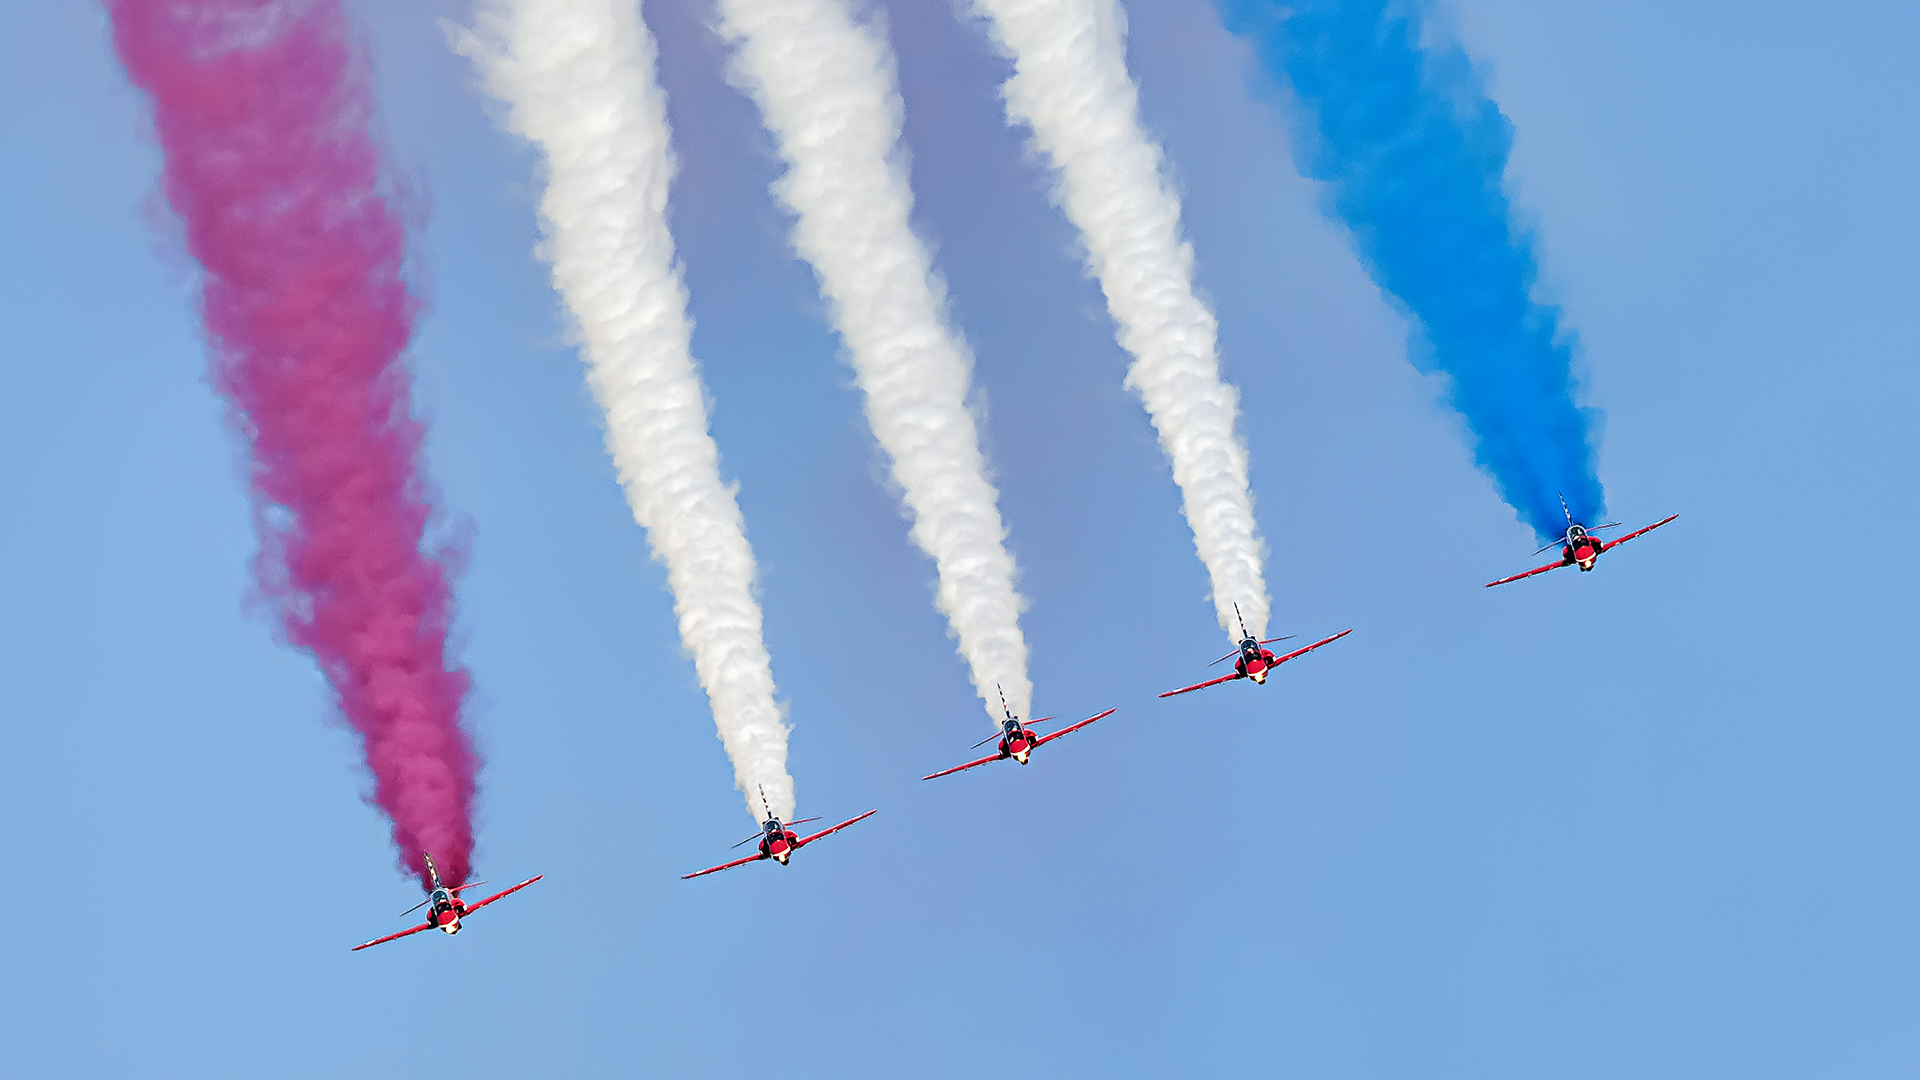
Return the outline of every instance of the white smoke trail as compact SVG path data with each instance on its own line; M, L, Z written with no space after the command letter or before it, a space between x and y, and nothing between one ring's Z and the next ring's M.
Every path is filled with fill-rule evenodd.
M1014 590L1014 563L1004 546L1005 532L966 402L972 358L945 320L944 287L910 224L911 196L898 145L902 113L889 48L872 27L857 24L844 0L720 0L721 30L737 47L733 76L757 103L789 169L774 190L798 218L792 240L799 254L813 265L862 390L871 427L891 462L912 518L912 537L937 563L940 602L989 715L998 720L997 682L1018 714L1027 715L1032 690L1026 673L1027 649L1017 619L1025 604Z
M682 638L711 701L715 722L755 820L760 816L759 785L783 820L793 816L793 783L786 770L787 730L778 707L753 586L756 569L733 488L722 483L699 375L691 353L687 300L665 214L674 165L663 94L655 76L656 47L632 0L486 0L473 32L454 30L456 50L476 60L492 93L507 106L506 125L544 150L549 177L539 208L555 284L577 323L592 386L606 414L607 443L636 519L645 529L655 557L666 566Z
M1257 534L1249 491L1247 451L1235 432L1238 392L1220 379L1214 314L1193 294L1191 247L1181 238L1180 203L1163 171L1161 149L1147 138L1138 119L1137 89L1125 68L1124 15L1115 0L975 0L1016 69L1002 89L1010 122L1028 125L1034 145L1051 159L1056 171L1055 198L1082 236L1089 269L1101 283L1122 346L1135 358L1126 380L1141 396L1171 463L1199 554L1208 569L1219 623L1237 639L1236 601L1251 633L1264 638L1271 607L1263 576L1264 545Z

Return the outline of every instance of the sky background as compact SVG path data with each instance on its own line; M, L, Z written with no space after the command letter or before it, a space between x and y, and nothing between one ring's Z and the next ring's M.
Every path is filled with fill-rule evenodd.
M492 880L548 875L450 940L428 935L354 954L419 896L394 863L356 748L317 674L247 598L253 536L238 442L208 384L190 263L158 199L147 106L117 68L99 6L38 1L0 8L2 113L0 363L0 683L7 693L0 787L8 950L0 976L0 1040L17 1075L1026 1077L1907 1078L1920 1071L1920 885L1912 568L1920 380L1920 155L1920 9L1901 3L1441 2L1435 25L1462 41L1517 130L1510 184L1543 250L1543 291L1578 330L1612 514L1633 526L1682 515L1586 574L1552 574L1490 592L1481 583L1528 567L1534 541L1471 466L1457 423L1406 359L1406 331L1291 166L1287 104L1202 0L1128 2L1144 115L1179 174L1202 287L1220 313L1224 372L1239 388L1279 633L1357 632L1273 677L1159 702L1225 649L1169 474L1068 227L995 97L1006 66L948 0L879 2L898 56L919 214L967 338L1022 585L1038 712L1116 715L1013 766L920 783L987 733L806 269L768 192L774 153L697 0L651 2L682 170L673 211L726 475L736 479L756 554L802 814L881 813L793 861L681 882L752 831L652 562L602 449L599 419L534 247L535 154L498 131L471 67L450 53L437 20L467 18L466 0L350 4L366 31L392 163L419 196L414 270L428 305L411 355L446 530L470 536L457 645L477 680L467 717L483 751L477 869Z

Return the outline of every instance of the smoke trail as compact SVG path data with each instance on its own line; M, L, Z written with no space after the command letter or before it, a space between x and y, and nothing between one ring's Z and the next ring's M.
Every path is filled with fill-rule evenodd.
M455 47L481 64L492 92L508 105L507 126L542 147L549 178L540 206L554 281L577 323L593 388L607 415L607 441L636 519L645 528L655 557L667 568L682 637L710 699L716 725L756 820L759 785L783 820L793 815L793 781L786 771L787 729L782 723L753 587L756 568L733 489L722 483L700 379L691 352L687 300L665 216L674 165L663 94L655 77L656 48L632 0L494 0L479 15L478 34L459 34Z
M1026 716L1031 696L1012 559L1004 547L1005 534L967 403L971 356L944 319L944 285L933 272L930 256L910 228L911 195L898 145L902 112L889 49L874 28L856 24L844 0L720 0L721 31L738 45L734 76L755 99L788 167L774 191L797 216L793 245L814 267L866 399L866 411L876 437L889 456L912 518L912 537L937 563L939 607L947 616L990 717L1000 717L993 684L1003 687L1015 712Z
M404 226L381 194L367 71L352 53L338 0L286 3L264 0L108 0L117 49L134 82L150 93L164 160L164 192L184 223L189 248L204 270L202 309L218 385L249 442L261 545L255 569L262 591L275 600L288 640L314 657L363 743L378 806L389 815L403 864L424 879L421 852L429 852L452 882L464 880L470 869L476 755L458 719L469 677L447 663L446 637L452 606L445 567L420 551L430 511L417 463L423 428L408 413L409 378L401 360L417 308L401 279Z
M1604 515L1604 494L1595 470L1592 428L1597 414L1575 403L1571 334L1561 326L1559 311L1531 299L1538 268L1531 237L1515 229L1503 182L1512 136L1511 124L1485 95L1464 53L1454 45L1425 45L1417 6L1389 0L1218 0L1229 27L1248 38L1270 73L1290 81L1304 114L1299 138L1304 171L1327 184L1332 211L1346 224L1374 280L1406 307L1424 333L1425 364L1449 376L1451 401L1473 430L1475 460L1492 478L1505 499L1544 540L1566 528L1557 493L1564 492L1575 519L1591 523Z
M1125 67L1124 16L1113 0L975 0L978 9L991 18L995 38L1014 62L1015 73L1002 88L1010 123L1024 123L1056 169L1055 199L1082 235L1089 269L1100 282L1122 346L1135 358L1126 382L1139 393L1169 457L1198 552L1209 571L1219 625L1239 637L1235 603L1255 637L1264 637L1271 607L1262 569L1264 550L1253 517L1246 448L1234 432L1239 393L1220 379L1214 314L1194 295L1191 247L1181 237L1179 201L1162 172L1162 153L1144 134L1138 118L1137 89Z

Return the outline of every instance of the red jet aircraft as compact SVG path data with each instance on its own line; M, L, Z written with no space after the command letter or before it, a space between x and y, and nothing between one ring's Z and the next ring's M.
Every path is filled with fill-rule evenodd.
M821 820L817 817L782 823L768 806L767 819L763 823L761 832L734 845L735 848L756 840L760 841L755 854L683 876L683 881L761 860L772 859L785 866L794 852L811 843L860 821L876 813L876 808L832 827L802 838L792 829L792 825ZM768 804L762 788L763 806Z
M1351 633L1351 628L1285 655L1276 657L1274 653L1262 646L1290 639L1293 635L1273 639L1257 640L1247 631L1242 616L1241 627L1243 636L1236 651L1225 655L1213 662L1209 667L1237 656L1234 673L1190 686L1163 693L1158 696L1164 698L1239 679L1250 679L1257 684L1263 684L1270 671L1278 665L1303 655ZM1236 603L1235 607L1237 618L1239 614Z
M1052 733L1041 735L1033 731L1029 725L1049 722L1052 718L1041 718L1024 724L1012 715L1002 692L1003 710L1006 716L1001 733L975 744L973 748L977 748L996 738L1000 741L995 754L924 777L928 780L948 775L1000 760L1011 759L1026 766L1032 751L1038 747L1111 715L1117 709L1111 709Z
M538 875L475 903L467 904L459 896L460 891L478 887L486 882L473 882L449 888L442 885L430 855L423 855L432 883L427 900L401 914L403 916L420 907L429 905L428 922L353 947L351 951L357 951L426 930L437 928L450 935L458 933L462 927L462 919L473 912L541 879L545 875Z
M1678 515L1673 515L1653 524L1610 541L1603 542L1591 534L1598 531L1620 527L1620 523L1611 523L1589 529L1582 525L1574 522L1562 496L1563 510L1568 520L1567 532L1560 538L1540 548L1536 555L1558 544L1563 547L1561 561L1538 567L1488 584L1486 588L1513 582L1563 566L1576 565L1584 572L1594 569L1598 556L1616 546L1675 520Z

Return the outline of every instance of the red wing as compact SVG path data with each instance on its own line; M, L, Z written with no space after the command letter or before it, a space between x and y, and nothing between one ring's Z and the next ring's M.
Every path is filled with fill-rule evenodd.
M1102 713L1047 735L1036 740L1034 746L1038 747L1108 716L1118 710L1110 709Z
M1185 693L1236 679L1244 678L1244 674L1236 673L1158 695L1163 698Z
M376 939L363 944L352 947L351 951L358 951L422 931L432 929L435 924L429 923L424 923L405 930Z
M796 850L812 842L853 824L873 815L878 810L875 809L831 827L798 840L793 844Z
M1496 581L1487 583L1486 587L1491 587L1516 581L1541 573L1567 565L1572 565L1565 560L1542 566Z
M544 875L536 875L536 876L486 898L475 903L466 905L465 910L468 915L489 904L542 879Z
M687 875L682 876L683 880L690 879L743 865L747 863L767 858L766 855L756 852L755 854L735 860Z
M1655 529L1676 519L1678 515L1672 515L1667 518L1636 531L1620 537L1606 543L1601 548L1602 552Z
M1303 655L1316 649L1339 639L1354 631L1350 628L1346 630L1280 657L1273 661L1269 668L1276 667L1280 664Z
M996 753L996 754L978 759L922 778L924 780L929 780L949 775L975 767L1003 759L1003 755Z

